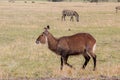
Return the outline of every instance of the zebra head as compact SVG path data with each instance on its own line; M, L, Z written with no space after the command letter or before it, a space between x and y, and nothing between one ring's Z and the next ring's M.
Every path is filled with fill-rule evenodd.
M74 13L75 18L76 16L76 21L79 22L79 15L75 10Z

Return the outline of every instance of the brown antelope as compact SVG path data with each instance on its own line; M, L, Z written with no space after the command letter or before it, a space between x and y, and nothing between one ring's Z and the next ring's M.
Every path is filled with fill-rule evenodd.
M73 16L77 17L76 18L76 21L79 22L79 15L76 11L70 10L63 10L62 13L62 21L64 18L64 21L66 16L71 16L70 21L73 21Z
M96 41L93 36L88 33L79 33L69 36L65 36L58 38L56 38L47 30L50 29L49 24L48 26L43 29L45 29L41 35L36 39L36 43L38 44L40 43L44 44L46 43L48 44L48 48L55 53L61 56L61 71L63 68L63 63L68 66L72 68L72 64L71 66L67 61L69 57L69 56L78 55L82 54L85 59L85 61L82 67L84 70L86 66L90 59L90 55L93 59L94 65L94 69L92 70L95 70L96 66L96 56L94 52L96 44Z

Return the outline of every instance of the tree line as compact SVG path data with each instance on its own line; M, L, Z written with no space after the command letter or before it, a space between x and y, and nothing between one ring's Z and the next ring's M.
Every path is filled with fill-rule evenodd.
M90 2L109 2L111 0L77 0L80 1L84 1L87 2L85 1ZM75 0L48 0L46 1L55 2L60 2L65 1L69 1L70 2ZM17 0L8 0L9 2L13 2L13 3ZM113 0L113 2L120 2L120 0ZM24 0L26 1L28 0ZM33 0L34 1L36 0ZM31 1L32 1L32 0L31 0Z
M100 1L105 2L109 2L109 0L84 0L82 1L94 2L99 2ZM66 0L47 0L50 1L55 2L59 2L66 1ZM115 0L118 2L120 2L120 0ZM67 1L71 1L70 2L74 0L68 0Z

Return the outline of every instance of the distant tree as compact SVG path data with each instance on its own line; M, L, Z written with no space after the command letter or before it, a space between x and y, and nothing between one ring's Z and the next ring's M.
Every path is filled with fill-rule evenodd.
M30 2L33 3L35 3L35 1Z
M27 3L27 1L24 1L24 3Z
M109 0L101 0L104 2L109 2Z
M89 2L98 2L98 0L92 0Z
M83 0L85 1L89 1L90 2L92 0Z
M14 0L8 0L8 2L10 2L14 3L16 1Z
M117 1L120 2L120 0Z
M47 1L57 2L64 1L62 0L49 0Z

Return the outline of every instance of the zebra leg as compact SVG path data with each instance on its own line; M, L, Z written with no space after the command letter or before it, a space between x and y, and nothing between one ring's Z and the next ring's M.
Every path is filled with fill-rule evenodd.
M117 10L116 8L116 12L117 14Z
M64 18L64 22L65 20L65 16L67 15L62 15L62 22Z
M61 18L61 21L63 21L63 15Z
M65 16L62 16L62 22L64 17Z
M67 16L62 17L64 18L64 22L65 21L65 17Z
M70 16L70 20L71 22L71 18Z
M73 21L73 16L71 16L70 21Z
M65 15L62 16L62 20L63 22L63 18L65 22Z

